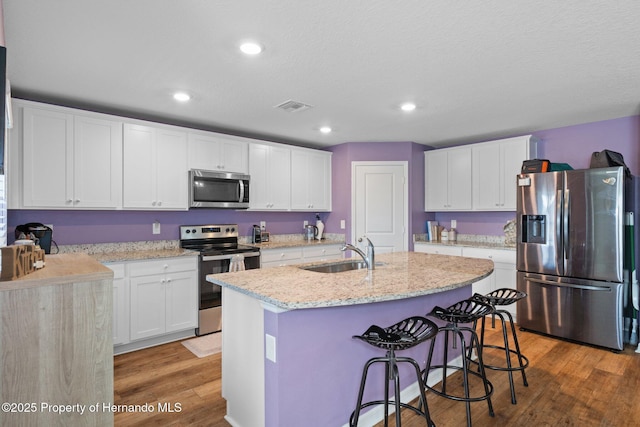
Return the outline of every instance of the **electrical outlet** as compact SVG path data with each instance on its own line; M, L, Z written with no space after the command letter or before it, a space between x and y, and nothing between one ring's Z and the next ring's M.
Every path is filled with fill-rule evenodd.
M451 221L451 228L457 228L457 220L453 219Z
M266 222L264 221L260 221L260 226L261 230L265 231L266 229Z
M159 222L160 221L155 221L152 225L152 232L155 236L156 235L161 233L161 226Z
M340 223L340 229L344 229L343 230L346 228L346 224L345 220L341 220Z
M303 228L306 228L308 224L308 222L306 219L303 223Z
M269 334L265 334L265 357L269 360L275 363L276 361L276 338L273 336Z

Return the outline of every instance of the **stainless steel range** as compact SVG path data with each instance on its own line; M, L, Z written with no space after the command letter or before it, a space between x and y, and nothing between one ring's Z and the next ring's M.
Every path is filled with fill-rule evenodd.
M220 225L196 225L180 226L180 244L182 248L199 251L199 325L195 335L203 335L222 330L222 288L206 280L206 275L230 272L230 268L237 270L237 263L241 261L240 269L253 269L260 268L260 252L258 248L238 244L238 224L224 224Z

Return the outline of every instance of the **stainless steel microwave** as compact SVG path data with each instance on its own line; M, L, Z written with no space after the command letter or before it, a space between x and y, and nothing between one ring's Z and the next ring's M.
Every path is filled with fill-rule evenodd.
M249 208L249 188L250 176L245 174L226 172L211 171L196 169L189 170L189 179L190 207L195 208L214 208L245 209Z

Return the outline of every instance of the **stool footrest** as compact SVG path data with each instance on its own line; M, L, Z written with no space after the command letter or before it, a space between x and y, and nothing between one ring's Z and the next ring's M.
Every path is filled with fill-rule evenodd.
M519 358L524 362L521 367L520 364L511 367L491 365L484 363L483 364L485 368L494 370L503 371L521 371L528 367L529 361L527 357L521 354L520 353ZM488 348L506 351L505 347L494 345L484 345L483 348ZM511 349L509 349L510 354L513 354L516 358L519 362L518 355L518 351ZM477 365L477 361L471 360L470 362Z
M425 388L442 397L452 400L457 401L474 402L486 400L490 398L493 393L493 386L491 382L487 380L486 382L489 390L487 393L477 396L469 396L469 397L453 395L446 392L441 391L434 387L425 384ZM457 370L461 371L464 369L462 367L455 365L446 365L447 370ZM469 370L468 369L467 373L483 380L482 374ZM431 366L431 370L444 368L444 365Z

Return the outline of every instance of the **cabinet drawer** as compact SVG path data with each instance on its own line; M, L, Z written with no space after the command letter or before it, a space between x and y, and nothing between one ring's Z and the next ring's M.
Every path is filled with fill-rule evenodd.
M183 258L170 258L155 260L136 262L132 262L128 264L129 277L133 277L157 274L170 273L186 271L193 271L197 270L196 257L185 257Z
M448 246L441 244L426 244L414 244L414 251L419 252L433 254L438 254L454 256L462 256L462 248L454 246Z
M342 258L342 252L339 246L326 245L328 246L308 247L303 248L303 254L305 259L310 258Z
M515 251L495 249L469 248L464 247L462 253L462 255L466 257L490 259L497 263L504 263L515 264L516 260L516 255Z
M302 258L302 249L297 248L295 249L283 249L279 250L275 249L261 251L261 263L267 263L283 261L292 260L298 260Z

